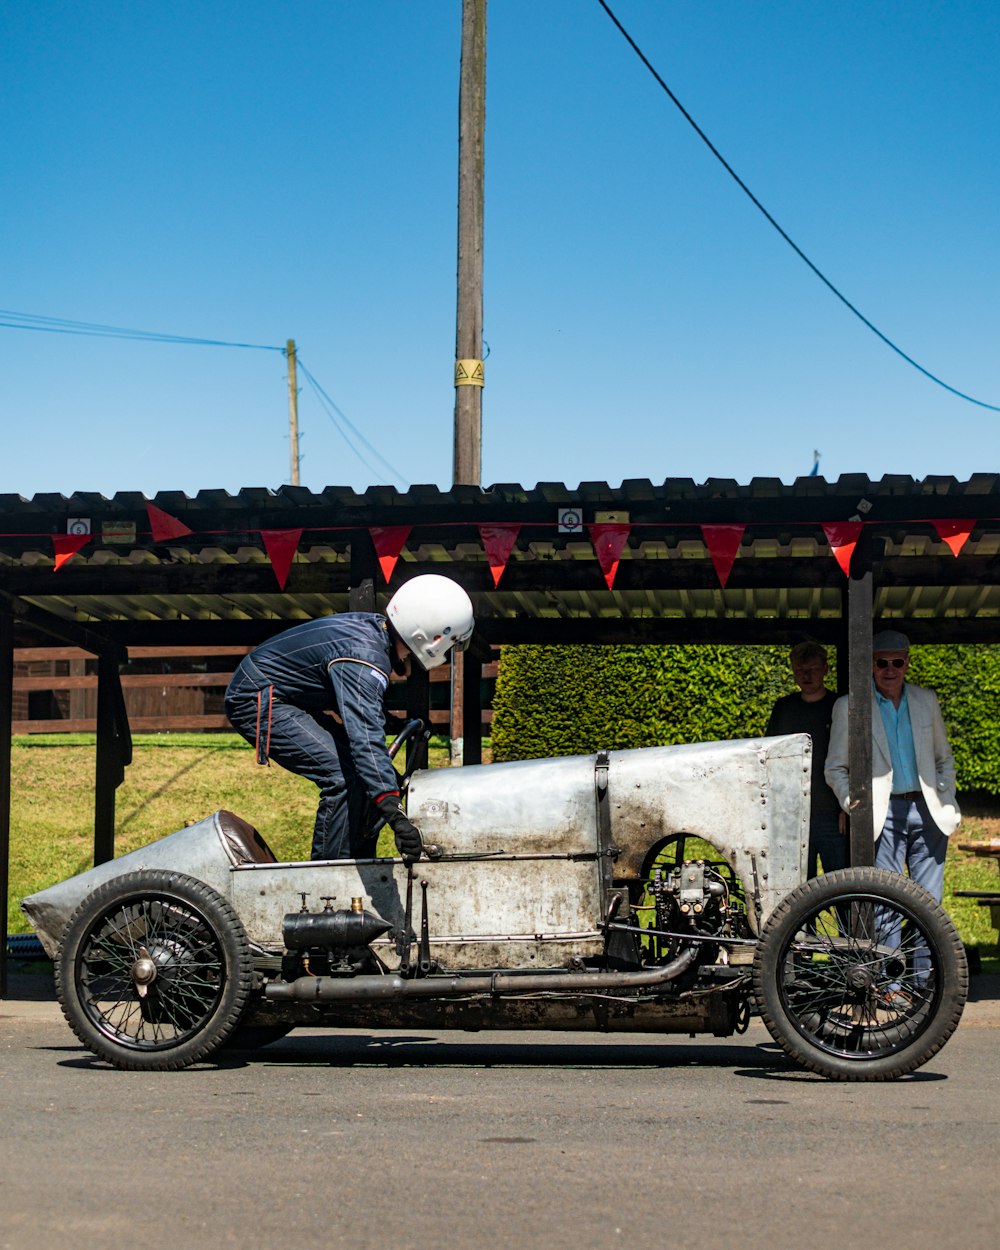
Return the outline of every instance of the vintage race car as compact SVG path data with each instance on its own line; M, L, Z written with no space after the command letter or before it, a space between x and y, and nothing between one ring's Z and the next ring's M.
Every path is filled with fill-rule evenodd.
M933 1056L957 1027L967 994L968 972L962 942L940 905L905 877L870 868L848 869L805 881L811 754L809 736L793 735L414 772L408 779L408 814L422 831L428 855L413 865L392 857L324 862L278 862L257 830L229 811L217 811L200 822L25 899L22 905L54 963L58 998L72 1030L95 1054L122 1069L177 1069L207 1059L222 1045L260 1046L299 1026L461 1029L542 1029L730 1035L744 1031L755 1011L787 1054L809 1069L838 1080L884 1080L907 1074ZM402 736L423 730L413 721Z

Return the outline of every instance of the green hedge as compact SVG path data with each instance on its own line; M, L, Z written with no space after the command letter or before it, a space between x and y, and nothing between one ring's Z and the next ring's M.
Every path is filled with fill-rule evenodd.
M497 678L492 731L493 759L504 760L588 753L600 748L615 749L752 736L763 732L775 697L794 690L785 647L691 645L635 647L570 646L564 647L517 646L504 648ZM960 789L1000 794L1000 646L964 646L914 647L909 677L938 691L956 761Z
M612 647L602 646L549 647L521 646L503 649L493 706L492 746L495 760L587 753L601 747L622 749L652 745L751 736L763 731L773 700L788 687L787 650L774 647L689 646Z
M914 647L907 678L916 684L928 686L937 692L955 759L960 790L980 790L992 795L1000 795L1000 646L970 645Z

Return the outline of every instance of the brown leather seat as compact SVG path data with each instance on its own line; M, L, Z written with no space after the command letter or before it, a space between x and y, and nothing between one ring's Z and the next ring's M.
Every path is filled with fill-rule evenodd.
M276 857L258 831L245 821L228 810L220 809L214 814L215 822L224 846L234 866L252 863L276 863Z

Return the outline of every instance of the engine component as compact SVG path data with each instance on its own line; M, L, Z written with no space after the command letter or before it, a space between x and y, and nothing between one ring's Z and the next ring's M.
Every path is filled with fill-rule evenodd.
M283 922L283 942L289 950L321 949L335 951L366 947L375 939L391 929L392 925L380 917L364 910L361 899L353 899L351 909L332 909L331 900L327 899L324 911L316 913L303 910L285 915Z

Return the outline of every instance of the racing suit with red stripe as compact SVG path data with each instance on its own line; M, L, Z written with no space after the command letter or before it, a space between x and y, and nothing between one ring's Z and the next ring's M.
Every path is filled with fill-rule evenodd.
M399 794L398 779L385 745L385 699L391 667L391 642L385 617L372 613L346 613L312 620L281 633L257 648L240 663L227 688L224 708L233 726L255 747L261 764L270 759L317 784L320 794L311 852L313 860L372 856L375 840L367 834L369 805Z

